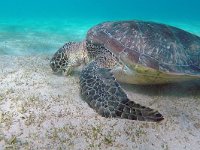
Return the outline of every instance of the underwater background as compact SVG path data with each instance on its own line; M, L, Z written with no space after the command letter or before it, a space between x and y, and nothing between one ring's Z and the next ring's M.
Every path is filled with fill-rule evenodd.
M52 54L65 43L69 41L80 41L84 39L88 29L94 25L104 21L121 20L131 20L135 19L152 21L169 24L183 29L200 36L200 0L0 0L0 55L29 55Z

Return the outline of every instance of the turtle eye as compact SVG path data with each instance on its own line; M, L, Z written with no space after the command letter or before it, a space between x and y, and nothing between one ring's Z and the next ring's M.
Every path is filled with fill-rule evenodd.
M56 72L57 72L57 68L54 60L51 60L50 62L50 66L53 71Z

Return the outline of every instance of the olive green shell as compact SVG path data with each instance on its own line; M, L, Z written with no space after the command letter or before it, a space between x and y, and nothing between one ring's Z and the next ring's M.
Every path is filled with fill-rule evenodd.
M152 22L136 21L120 21L118 22L107 22L99 24L95 26L89 30L86 39L87 41L93 44L100 44L111 51L113 53L120 59L129 66L133 65L133 66L137 65L147 68L145 67L164 73L182 75L189 75L200 76L200 37L197 36L178 28L167 25Z

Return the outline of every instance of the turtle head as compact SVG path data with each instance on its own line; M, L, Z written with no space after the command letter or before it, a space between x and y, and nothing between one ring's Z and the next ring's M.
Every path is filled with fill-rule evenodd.
M71 69L73 68L81 65L85 59L86 56L87 58L85 42L68 42L55 53L53 57L50 61L50 67L51 67L53 72L56 73L62 73L66 71L67 69Z
M66 68L68 64L68 58L66 53L66 49L65 51L64 47L63 47L59 49L54 55L50 61L50 66L53 72L56 73L62 72L64 68Z

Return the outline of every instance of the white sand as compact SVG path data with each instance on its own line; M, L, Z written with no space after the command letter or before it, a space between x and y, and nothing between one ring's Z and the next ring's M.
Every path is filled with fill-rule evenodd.
M125 86L127 93L131 99L142 104L158 110L164 115L165 120L159 123L133 121L122 119L107 119L100 116L92 109L80 98L79 93L78 75L71 77L58 76L53 74L49 66L49 60L50 56L21 57L9 56L0 56L0 145L0 149L67 149L130 149L153 150L157 149L172 150L184 149L191 150L195 150L200 149L200 83L171 85L165 86L152 86L147 87L135 86Z

